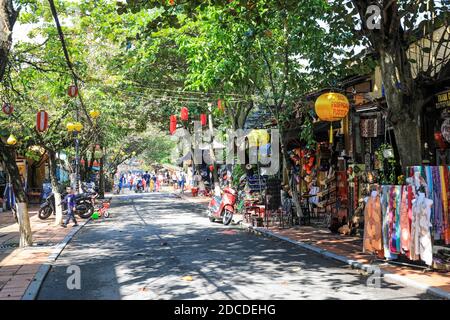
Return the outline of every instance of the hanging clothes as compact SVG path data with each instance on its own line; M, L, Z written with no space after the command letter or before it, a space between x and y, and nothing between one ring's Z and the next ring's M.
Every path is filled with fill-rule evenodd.
M374 197L370 196L365 207L364 222L364 241L363 252L372 252L374 253L383 250L382 241L382 214L381 209L380 196L378 195Z
M410 226L408 200L408 190L412 186L402 186L401 195L400 219L400 245L402 253L408 256L410 249Z
M450 183L449 179L450 179L449 175L449 171L450 167L444 167L444 176L445 188L445 192L444 196L447 201L447 205L444 218L444 234L445 244L448 245L450 244L450 208L449 210L450 204Z
M389 217L390 221L389 230L389 248L392 254L401 254L400 245L400 217L401 195L401 186L392 186L390 193L389 208Z
M443 230L443 210L441 186L439 167L432 167L432 171L433 185L434 187L433 192L433 196L431 199L435 205L434 208L434 219L433 223L434 237L435 240L439 240L442 238Z
M390 252L389 244L390 234L389 229L390 231L390 211L389 209L390 193L392 186L384 185L380 188L382 188L381 202L382 216L382 233L383 241L384 257L388 260L392 260L397 259L397 255Z
M431 234L429 229L432 225L430 221L430 211L433 201L426 198L424 194L420 194L413 204L413 215L412 230L411 237L412 235L411 248L411 259L416 260L420 259L430 266L432 265L433 258Z

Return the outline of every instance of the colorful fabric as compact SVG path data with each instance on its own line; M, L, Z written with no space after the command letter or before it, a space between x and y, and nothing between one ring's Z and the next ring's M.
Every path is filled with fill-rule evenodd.
M361 119L360 122L360 127L361 137L368 138L373 138L377 137L378 133L378 127L377 123L378 123L376 118L371 118L373 119Z
M424 193L423 196L416 199L413 205L413 221L411 249L411 260L418 260L419 258L423 261L428 265L432 264L433 257L432 248L432 243L430 229L431 225L430 220L430 209L433 203L430 199L425 198Z
M383 243L384 255L387 260L394 260L398 256L390 252L389 244L390 234L390 211L389 207L390 197L391 186L383 185L382 188L381 202L382 218L382 229Z
M402 186L401 195L400 219L400 244L402 253L408 255L410 250L410 228L408 200L408 186Z
M399 216L399 197L400 189L399 191L400 186L393 186L390 193L389 212L390 210L390 225L389 236L390 234L389 242L389 246L391 253L398 254L400 253L400 239Z
M369 197L368 201L365 207L364 222L364 240L363 251L375 253L383 250L382 241L382 213L381 209L380 196L374 197Z

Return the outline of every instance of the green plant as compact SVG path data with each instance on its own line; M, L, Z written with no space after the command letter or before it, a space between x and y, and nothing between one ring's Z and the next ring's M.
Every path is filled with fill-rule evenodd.
M385 158L385 151L393 147L389 144L383 144L375 151L375 155L378 161L383 164L380 173L380 184L397 184L398 182L396 173L397 161L395 157L389 158Z

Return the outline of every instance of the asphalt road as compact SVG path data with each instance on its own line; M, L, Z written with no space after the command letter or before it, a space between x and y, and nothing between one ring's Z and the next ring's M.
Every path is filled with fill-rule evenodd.
M80 230L55 263L44 282L37 299L218 299L222 300L239 299L428 299L432 297L419 291L379 279L380 287L367 286L367 276L359 271L288 243L258 236L241 229L237 226L224 226L218 223L212 223L203 215L205 208L200 205L188 203L170 194L143 194L121 196L114 199L110 219L93 221ZM72 273L67 273L68 267L75 265L80 268L80 289L68 289L67 282L77 285Z

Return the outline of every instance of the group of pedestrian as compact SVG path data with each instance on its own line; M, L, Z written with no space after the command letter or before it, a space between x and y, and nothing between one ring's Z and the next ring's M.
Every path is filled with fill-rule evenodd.
M172 173L172 183L174 190L180 189L180 193L184 193L185 186L186 182L186 174L182 171L177 171Z
M134 190L138 185L142 185L146 193L147 192L159 192L164 181L167 180L166 176L161 172L150 173L147 171L143 174L125 173L121 174L118 183L118 193L120 194L125 188L129 188L130 191Z

